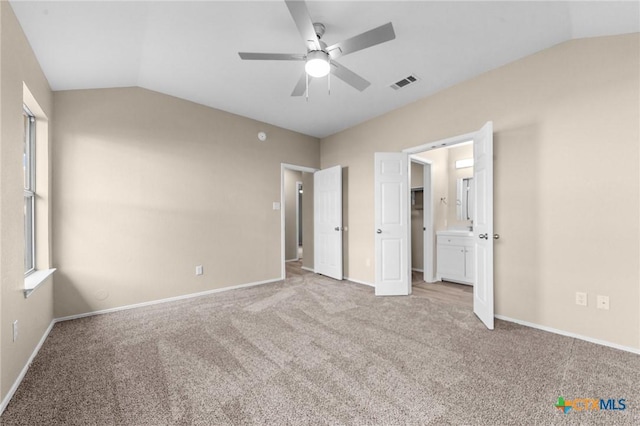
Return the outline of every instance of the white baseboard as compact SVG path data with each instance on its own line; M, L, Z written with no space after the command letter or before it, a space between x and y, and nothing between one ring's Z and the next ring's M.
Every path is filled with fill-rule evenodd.
M314 273L315 273L315 270L313 269L308 267L302 266L301 269Z
M292 262L300 260L299 258L292 258L294 259L289 259L285 260L285 263Z
M0 415L4 412L6 408L25 376L30 366L50 333L53 327L57 321L54 318L51 322L38 343L34 349L27 362L18 376L10 389L5 397L0 404Z
M344 277L344 279L355 283L365 285L371 287L375 287L375 284L359 280L347 277Z
M640 355L640 349L625 346L610 342L581 335L570 332L536 324L525 321L515 319L500 315L495 315L495 318L533 328L581 340L624 351Z
M424 270L423 269L413 268L412 267L412 271L414 271L424 273Z
M188 299L238 289L281 281L283 280L279 278L261 281L214 289L206 291L161 299L145 302L102 310L67 316L55 319L56 322L78 319L85 317L111 313L115 312L143 307L177 301Z

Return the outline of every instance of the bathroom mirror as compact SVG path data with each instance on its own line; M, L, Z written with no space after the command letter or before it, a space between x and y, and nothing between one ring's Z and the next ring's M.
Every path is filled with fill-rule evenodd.
M458 220L473 220L473 204L474 200L473 181L473 177L469 177L465 178L459 178L457 182L456 211Z

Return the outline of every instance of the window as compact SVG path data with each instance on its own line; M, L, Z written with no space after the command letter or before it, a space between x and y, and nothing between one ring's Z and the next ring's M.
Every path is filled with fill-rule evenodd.
M24 296L27 297L44 282L52 282L49 278L55 271L51 266L50 237L50 194L49 171L49 122L47 116L26 85L23 82L23 106L22 110L23 130L23 156L22 160L24 204L23 208L24 222Z
M25 275L29 274L35 270L35 197L36 193L35 182L35 117L25 105L23 111L24 138L23 145L23 161L24 183L24 225L25 247L24 257Z

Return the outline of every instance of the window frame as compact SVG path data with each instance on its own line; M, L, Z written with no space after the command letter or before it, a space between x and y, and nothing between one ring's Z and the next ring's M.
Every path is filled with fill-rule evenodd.
M25 240L24 255L25 277L32 273L36 270L35 247L35 219L36 177L35 173L36 163L36 149L35 144L36 122L36 118L26 105L23 105L23 117L27 118L24 128L23 143L24 143L23 164L24 178L23 182L24 200L24 232Z

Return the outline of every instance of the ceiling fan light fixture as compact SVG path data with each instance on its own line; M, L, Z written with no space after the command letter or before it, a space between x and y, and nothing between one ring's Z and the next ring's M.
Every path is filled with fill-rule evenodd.
M328 75L330 71L329 56L326 52L320 50L310 51L307 57L305 68L305 72L312 77L320 78Z

